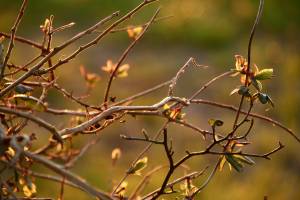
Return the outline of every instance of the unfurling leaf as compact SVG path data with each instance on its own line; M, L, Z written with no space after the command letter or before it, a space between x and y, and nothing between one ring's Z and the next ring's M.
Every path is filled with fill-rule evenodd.
M128 35L130 38L134 38L135 39L140 35L143 30L143 27L142 26L138 26L136 27L129 27L127 30Z
M239 55L235 55L236 63L235 62L236 70L240 72L241 72L246 70L248 65L247 61L243 56Z
M252 81L253 86L259 91L263 90L262 89L262 83L258 80L253 78Z
M100 80L100 76L94 73L88 73L86 69L82 64L80 67L80 72L81 76L85 79L86 83L86 85L88 88L92 88L95 87L96 82Z
M218 167L219 167L219 171L222 171L225 163L226 163L226 157L224 156L222 156L221 160Z
M125 64L120 66L115 74L116 77L123 78L128 76L128 71L130 67L129 64ZM106 65L107 66L102 66L101 69L106 72L110 74L111 74L115 71L116 67L116 63L115 65L111 60L107 60Z
M14 157L16 153L15 154L15 150L11 147L8 147L7 152L6 150L7 155L8 155L12 157Z
M171 107L167 104L164 104L163 109L165 111L169 110L170 108Z
M123 197L124 196L125 196L126 191L128 184L128 182L124 181L123 181L120 186L118 190L116 191L116 195L117 194Z
M46 18L43 25L40 25L40 27L41 31L45 33L46 34L48 34L50 31L51 27L51 23L50 19Z
M241 172L243 168L242 164L240 164L236 158L231 154L225 154L226 159L228 162L236 171Z
M170 118L176 120L182 120L186 114L181 112L182 111L181 108L172 108L167 104L166 103L163 107L163 111L164 115L165 115Z
M23 186L23 192L26 197L33 197L36 193L36 188L35 184L31 182L30 184L27 184Z
M271 104L272 107L274 107L274 104L272 100L267 94L263 93L258 93L258 98L261 103L264 104L268 103Z
M264 80L272 78L273 74L273 69L271 68L269 69L263 69L258 72L254 77L254 79L259 80Z
M213 127L217 126L221 126L225 123L223 121L214 119L209 119L208 121L209 125Z
M114 149L113 150L111 155L112 161L112 163L114 166L117 161L118 160L120 159L122 153L121 152L120 148L116 148Z
M130 168L127 173L129 174L133 174L140 175L141 171L142 170L146 167L147 167L148 158L146 157L143 158L138 160L135 164L135 165Z
M255 164L255 163L250 157L246 156L239 155L235 154L237 155L233 155L234 157L235 158L241 162L251 165Z
M185 197L189 197L193 195L197 190L198 188L192 184L192 180L190 179L186 179L186 181L182 184L180 185L180 189L182 192L182 193Z
M243 95L247 97L251 97L251 95L249 91L249 88L245 86L241 85L243 86L238 87L240 88L235 88L235 89L231 91L230 95L232 95L236 93L240 94L238 95Z

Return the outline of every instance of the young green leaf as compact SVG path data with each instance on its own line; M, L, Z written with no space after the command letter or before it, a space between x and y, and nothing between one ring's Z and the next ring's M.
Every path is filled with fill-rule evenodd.
M253 77L252 82L253 86L259 91L263 91L262 90L263 86L262 88L262 83L258 80L254 78Z
M222 171L225 163L226 163L226 157L224 156L222 156L221 160L218 167L219 167L219 171Z
M242 164L239 163L235 157L231 154L225 154L226 159L236 171L241 172L243 168Z
M213 127L217 126L221 126L225 123L223 121L214 119L209 119L208 121L209 125Z
M272 78L273 74L273 69L271 68L269 69L263 69L258 72L254 77L254 79L259 80L264 80Z
M140 175L141 170L142 170L146 167L147 167L148 158L146 157L143 158L138 160L135 164L135 165L130 168L127 173L130 174L135 174Z
M251 158L247 156L237 155L233 155L235 159L236 158L238 161L251 165L255 164L255 163Z

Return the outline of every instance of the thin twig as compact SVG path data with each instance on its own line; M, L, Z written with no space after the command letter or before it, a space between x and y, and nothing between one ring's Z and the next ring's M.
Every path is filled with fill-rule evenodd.
M290 129L285 126L281 123L269 117L264 116L256 113L249 113L249 117L250 116L263 120L279 127L286 131L288 133L295 139L299 142L300 142L300 138ZM196 100L192 100L191 103L204 104L205 104L222 108L226 108L226 109L234 111L238 111L238 108L231 105L215 102L207 100L201 99L194 99ZM240 113L247 115L247 111L243 110L240 110Z
M160 8L157 9L157 10L141 33L138 36L127 48L123 53L119 59L115 67L113 72L110 75L110 77L105 91L104 98L103 102L105 107L107 107L109 94L113 79L114 79L118 70L122 63L128 55L130 51L134 48L137 43L143 36L156 17L159 13L160 12Z
M42 119L35 116L29 113L20 111L14 109L10 109L5 107L0 106L0 112L6 113L18 116L24 118L25 118L48 130L53 134L53 138L57 140L62 143L63 142L61 137L56 128L51 124L47 122Z
M129 97L121 100L111 105L112 106L121 105L125 103L129 102L146 95L151 93L166 86L170 84L172 80L171 80L164 82L153 87L136 94Z
M256 18L251 31L248 46L248 58L247 69L245 81L245 86L247 87L249 83L248 82L249 74L251 66L250 64L251 58L251 47L252 43L256 28L258 24L262 14L264 2L264 0L260 0L259 8L257 13ZM242 108L243 103L245 96L244 94L243 94L240 101L238 109L236 115L233 125L233 129L235 127L238 121L239 117L240 111Z
M83 123L71 128L66 128L59 131L60 135L62 135L62 136L76 133L84 131L84 130L98 122L115 113L127 111L142 111L146 110L150 111L154 111L160 108L169 102L178 102L183 104L187 104L187 102L183 99L176 97L167 97L161 101L151 106L116 106L109 108L98 115L95 116L89 120Z
M166 188L170 188L179 183L183 182L184 180L191 179L195 179L200 176L203 175L205 171L206 171L208 167L207 167L202 170L203 171L197 172L193 172L191 173L181 177L171 182L166 185ZM150 198L156 194L160 189L159 187L158 189L157 189L146 195L141 198L143 200L149 199Z
M128 172L131 167L135 165L138 160L148 152L151 147L152 147L153 143L149 143L137 156L131 163L131 164L128 170L127 169L125 174L118 183L115 188L113 192L111 193L114 194L123 182L129 175L127 172ZM156 134L152 139L153 140L157 140L160 135L162 132L167 126L169 122L170 121L166 121Z
M218 80L231 74L233 73L230 71L227 72L225 72L217 76L210 80L206 83L197 91L189 98L189 100L193 100L194 99L204 90L213 83Z
M116 12L103 19L91 27L82 32L81 32L76 35L59 46L54 48L54 49L28 71L16 80L10 85L0 91L0 97L3 97L4 95L15 87L22 82L34 74L39 68L43 66L44 63L48 62L48 60L52 57L71 44L80 39L86 35L91 33L92 31L96 29L101 25L109 21L114 17L118 15L118 12Z
M22 37L16 36L14 37L15 41L16 41L26 44L27 44L38 49L44 50L42 49L44 49L43 46L38 43L28 39ZM10 34L4 33L5 32L0 32L0 37L10 38Z
M0 82L3 78L4 72L12 51L14 47L14 43L15 37L16 32L24 14L25 9L28 2L28 0L23 0L23 2L22 4L19 12L15 22L11 30L10 41L6 55L4 59L4 60L0 73Z
M85 181L81 178L66 170L61 166L46 158L45 157L33 154L27 151L22 152L28 157L42 164L46 167L59 174L66 178L66 179L70 181L78 186L83 189L90 194L101 199L106 200L112 200L112 199L109 195L104 192L97 190L93 187L91 186Z

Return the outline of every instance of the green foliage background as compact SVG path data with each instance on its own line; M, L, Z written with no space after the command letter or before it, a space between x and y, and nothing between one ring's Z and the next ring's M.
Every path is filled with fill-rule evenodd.
M113 85L112 92L118 99L123 98L171 78L185 61L191 56L196 58L199 63L210 66L208 69L189 69L176 87L176 95L182 96L191 94L211 77L233 67L235 54L246 55L249 34L256 12L258 1L250 0L237 1L233 0L161 0L160 3L149 6L131 20L129 24L146 22L159 4L162 5L162 15L174 15L171 19L153 25L142 40L130 55L127 61L131 66L128 78L116 80ZM276 77L266 83L265 88L276 104L275 109L265 112L265 106L258 106L255 110L282 122L293 129L299 135L300 101L300 60L299 53L300 1L294 0L287 1L273 0L266 0L265 9L254 40L252 61L262 68L274 68ZM276 146L278 139L288 147L273 156L271 161L256 159L257 164L253 167L247 167L243 173L229 172L228 168L217 174L209 186L199 195L199 199L262 199L266 194L271 200L300 199L300 166L299 145L287 134L278 128L257 120L250 139L254 144L247 150L254 152L265 152ZM135 119L128 117L126 124L116 124L104 131L102 139L76 166L73 170L100 188L111 190L112 181L117 181L125 171L131 161L144 145L140 143L121 141L119 134L139 134L142 127L147 129L150 134L154 134L158 127L163 123L161 119L142 117ZM30 1L24 18L17 34L41 42L42 36L38 26L50 15L55 14L54 25L59 26L74 21L77 25L69 30L55 35L54 44L58 44L74 34L114 11L119 10L124 13L141 1L135 0L45 0L41 1ZM116 60L130 42L125 32L108 36L103 43L79 56L77 60L58 69L59 82L78 95L84 94L84 82L79 73L79 67L82 63L91 71L99 74L102 78L92 93L94 98L89 101L97 105L102 100L107 77L100 69L109 58ZM208 128L207 118L221 118L229 127L233 120L233 112L202 106L197 106L187 110L187 118L200 126ZM205 144L189 130L171 125L170 129L175 145L176 157L183 155L186 149L195 150ZM238 96L229 97L229 93L238 84L238 80L231 78L218 83L209 89L201 98L208 98L236 105L238 104ZM21 1L1 0L0 5L0 30L8 33L13 23ZM38 52L20 44L14 51L13 63L22 64ZM38 188L41 196L58 197L60 185L36 179L42 186ZM75 108L75 105L68 103L59 95L52 91L49 97L50 106L61 108ZM160 147L154 147L149 157L149 169L164 160ZM213 165L215 157L202 157L190 162L193 169L200 170L209 164ZM110 153L116 147L121 147L123 155L116 168L111 166ZM66 199L90 199L86 195L67 186L65 193ZM166 89L139 101L135 104L150 104L160 100L166 93ZM146 190L157 188L161 182L162 173L155 176ZM39 139L46 141L46 133L37 127L32 126L27 132L37 131ZM131 177L129 181L129 191L139 181L141 177ZM58 121L56 117L48 119L59 126L67 122L63 116ZM89 138L88 136L78 136L78 145ZM74 45L63 53L71 52L76 46ZM195 184L200 185L205 178L200 178ZM37 166L38 170L47 171ZM181 171L176 175L182 175Z

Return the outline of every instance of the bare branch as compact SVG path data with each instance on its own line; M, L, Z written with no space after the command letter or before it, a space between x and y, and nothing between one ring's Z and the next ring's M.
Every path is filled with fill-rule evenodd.
M156 17L159 13L160 11L160 7L155 13L147 24L145 28L143 30L138 36L127 48L123 53L119 59L115 67L113 72L111 74L106 88L103 102L105 107L107 107L107 101L109 96L109 92L111 87L112 82L115 77L118 70L122 63L128 55L129 53L137 43L143 36L148 29L149 27L153 22Z
M27 151L22 152L28 157L42 164L46 167L57 173L61 175L71 182L83 189L90 194L101 199L106 200L112 200L112 198L107 194L101 191L97 190L93 187L91 186L85 181L81 178L66 170L61 166L46 158L38 155L33 154Z
M0 106L0 112L11 114L24 118L25 118L48 130L53 134L53 138L57 140L62 143L63 142L61 137L57 130L54 126L40 118L37 117L29 113L24 112L13 109L11 109L4 107Z
M28 2L28 0L23 0L23 2L22 4L19 12L15 22L11 30L10 41L8 49L5 57L4 60L0 73L0 82L3 78L4 72L12 51L14 47L14 43L15 37L16 32L24 14L25 9Z

